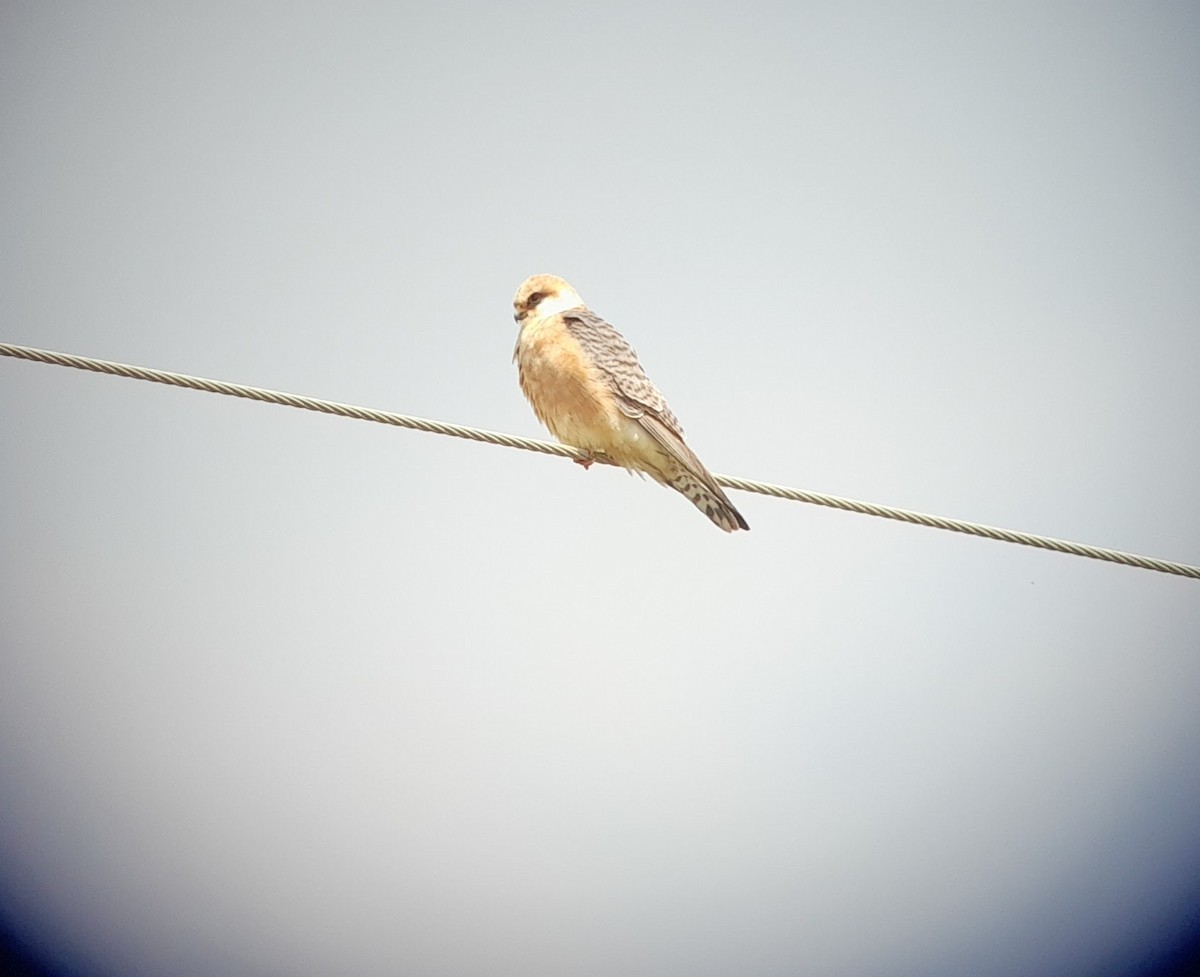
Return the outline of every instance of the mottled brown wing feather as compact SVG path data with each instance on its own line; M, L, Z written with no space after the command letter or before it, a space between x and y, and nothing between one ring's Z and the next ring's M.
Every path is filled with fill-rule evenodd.
M567 329L613 386L619 404L626 415L636 420L655 440L718 498L732 507L726 495L694 452L686 445L681 425L669 408L662 394L644 372L635 352L624 336L602 318L589 309L576 309L563 314Z
M605 374L616 394L623 400L622 407L630 417L637 417L643 412L650 412L655 415L682 440L683 432L678 420L668 407L664 397L645 373L634 350L624 336L602 318L587 309L576 309L562 314L568 332L578 341L594 364Z

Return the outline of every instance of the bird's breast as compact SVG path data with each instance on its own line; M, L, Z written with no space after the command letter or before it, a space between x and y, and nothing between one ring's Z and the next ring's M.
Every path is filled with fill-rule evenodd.
M567 329L558 315L527 324L520 333L516 353L521 387L539 419L562 442L589 450L607 451L621 426L622 417L607 383L587 353Z

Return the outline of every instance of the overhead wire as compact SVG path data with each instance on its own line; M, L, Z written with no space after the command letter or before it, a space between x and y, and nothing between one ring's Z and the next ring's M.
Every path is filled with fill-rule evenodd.
M592 457L570 446L451 423L223 381L19 345L0 343L0 355L9 357L291 407L578 460ZM736 477L715 474L716 482L727 488L873 516L1139 568L1200 580L1200 567L1122 551L872 503ZM593 460L610 464L602 455Z

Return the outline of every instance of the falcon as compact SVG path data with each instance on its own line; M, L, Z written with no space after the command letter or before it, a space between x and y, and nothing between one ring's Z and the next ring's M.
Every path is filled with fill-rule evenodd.
M541 273L524 280L513 299L514 316L520 327L513 358L518 367L520 386L538 418L558 440L588 453L577 462L587 468L599 457L633 472L643 473L683 495L726 533L750 527L693 451L686 445L682 427L653 382L647 377L631 345L614 327L588 308L574 288L560 277Z

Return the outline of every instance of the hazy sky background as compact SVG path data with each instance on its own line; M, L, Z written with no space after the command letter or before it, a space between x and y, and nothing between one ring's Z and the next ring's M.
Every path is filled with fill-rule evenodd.
M722 535L678 495L611 469L30 363L0 359L0 907L9 930L65 964L108 975L902 975L1120 975L1168 946L1196 919L1200 881L1200 583L735 492L752 532ZM531 272L560 273L629 337L712 470L1200 563L1200 9L1191 3L838 3L783 4L5 4L0 10L0 339L541 437L515 380L511 294Z

